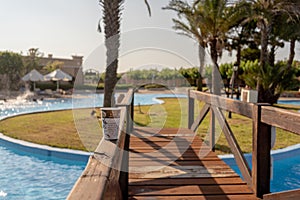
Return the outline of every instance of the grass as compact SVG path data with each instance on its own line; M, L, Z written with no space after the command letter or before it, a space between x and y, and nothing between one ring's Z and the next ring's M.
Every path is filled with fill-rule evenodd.
M14 138L41 144L62 148L67 148L93 151L97 145L101 138L101 131L97 118L90 116L91 110L87 109L74 110L76 111L69 110L19 116L0 121L0 131L6 135ZM187 127L187 99L182 99L164 98L165 104L148 106L135 106L135 125L157 127ZM236 138L243 152L251 152L252 148L252 121L248 118L232 113L232 119L227 119ZM300 143L300 137L296 135L277 128L277 132L276 141L274 149L278 149L295 144ZM223 133L217 132L221 135L217 138L216 151L219 154L231 153ZM204 120L196 132L204 139L207 135L209 128L209 114ZM203 105L200 103L199 106L200 110ZM75 127L74 118L75 117L76 126Z
M165 121L164 127L187 127L187 99L174 99L162 98L166 103L162 105L150 106L140 106L139 108L135 107L135 120L137 124L142 126L161 127L161 124ZM227 118L229 124L243 152L247 153L252 151L252 120L243 116L236 114L232 113L232 118L230 119ZM276 131L276 141L275 145L273 149L278 149L286 147L292 145L300 143L300 136L277 128ZM220 127L217 126L216 130L217 142L215 147L218 154L224 154L231 153L231 151L224 135L221 131ZM209 129L209 115L208 114L196 132L205 140ZM162 114L152 115L151 116L152 110L157 109L154 107L158 107L166 113L167 117L164 118ZM295 109L295 107L283 105L276 105L279 107L285 108L290 110ZM203 105L203 102L198 105L200 110ZM197 112L195 112L195 119L197 116ZM297 110L300 110L300 107L296 107ZM224 112L225 116L228 114Z
M10 137L31 142L46 145L62 148L68 148L72 149L85 150L75 127L73 118L72 111L59 111L55 112L52 112L33 114L19 116L0 121L0 132Z

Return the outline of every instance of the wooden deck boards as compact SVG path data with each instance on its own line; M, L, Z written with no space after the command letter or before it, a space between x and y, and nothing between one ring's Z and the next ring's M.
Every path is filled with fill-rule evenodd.
M136 128L130 140L129 169L130 169L129 178L129 199L163 199L212 199L216 200L227 199L257 199L246 184L229 166L216 156L214 152L209 151L208 147L198 136L194 137L194 133L187 129L179 129L170 128L161 130L146 128Z

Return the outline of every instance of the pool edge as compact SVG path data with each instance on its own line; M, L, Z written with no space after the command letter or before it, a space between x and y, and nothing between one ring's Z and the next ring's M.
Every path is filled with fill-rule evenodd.
M19 151L28 153L36 155L49 157L66 160L71 161L87 162L91 153L77 150L67 149L57 148L45 145L42 145L29 142L12 138L4 135L5 134L0 133L0 144L4 144L9 147Z

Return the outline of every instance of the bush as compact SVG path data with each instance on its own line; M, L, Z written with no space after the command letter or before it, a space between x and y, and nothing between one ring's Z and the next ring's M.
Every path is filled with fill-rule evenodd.
M57 89L57 83L55 82L36 82L36 88L40 88L38 89L42 90L48 89L55 90ZM60 82L59 87L60 89L67 90L73 89L73 84L69 82Z

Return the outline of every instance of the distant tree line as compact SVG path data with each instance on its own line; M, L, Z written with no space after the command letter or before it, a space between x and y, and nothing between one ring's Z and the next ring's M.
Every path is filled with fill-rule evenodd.
M0 74L1 80L0 89L14 90L18 90L20 87L20 82L22 77L33 69L39 70L38 71L43 74L46 74L57 69L62 67L64 63L56 61L47 63L45 66L39 65L39 58L43 56L43 54L39 52L37 48L32 48L27 51L27 56L23 56L19 53L12 52L8 51L0 52Z
M300 2L297 0L250 0L239 0L235 1L227 0L215 0L195 1L191 2L180 0L171 0L164 9L175 11L177 15L173 20L174 24L173 28L180 34L184 35L193 39L198 43L199 48L200 72L204 71L205 49L209 50L212 61L214 65L212 79L222 65L219 62L224 50L231 52L235 49L236 55L236 59L235 64L242 69L242 62L249 62L254 69L246 73L253 80L252 76L256 77L256 82L251 84L252 89L257 89L259 95L258 102L264 102L273 103L277 101L278 95L278 88L282 88L282 82L289 79L295 70L292 66L294 62L296 41L300 41ZM289 50L287 53L287 61L276 63L276 50L282 47L289 42ZM268 79L273 76L272 80ZM201 87L197 89L201 90Z

